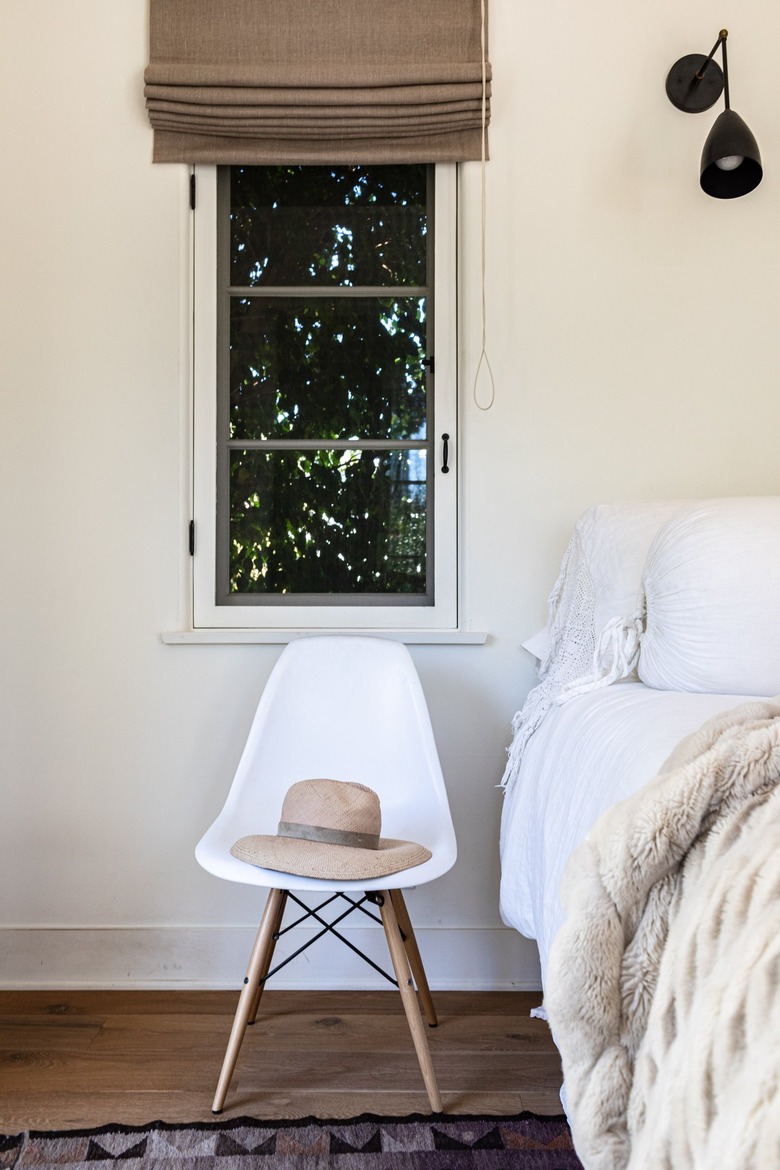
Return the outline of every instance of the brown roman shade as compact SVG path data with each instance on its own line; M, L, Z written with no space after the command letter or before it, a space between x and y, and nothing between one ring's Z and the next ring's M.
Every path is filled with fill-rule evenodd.
M438 162L481 158L483 115L488 122L490 69L487 58L486 0L414 0L151 0L150 61L145 73L147 109L154 132L154 161L217 164Z

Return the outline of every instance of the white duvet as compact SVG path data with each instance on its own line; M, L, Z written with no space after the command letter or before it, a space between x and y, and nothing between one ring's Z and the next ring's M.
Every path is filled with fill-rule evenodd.
M506 793L501 823L501 914L504 922L538 943L544 985L550 946L564 918L559 886L568 860L600 815L615 802L627 798L652 779L680 741L714 715L745 702L747 696L715 695L651 690L639 682L627 681L583 695L551 710L527 744L520 769Z

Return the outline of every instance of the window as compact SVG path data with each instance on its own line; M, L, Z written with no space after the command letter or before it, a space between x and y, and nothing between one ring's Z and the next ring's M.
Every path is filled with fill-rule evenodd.
M198 168L195 222L194 435L194 626L237 628L453 628L457 625L456 570L455 166L414 165Z

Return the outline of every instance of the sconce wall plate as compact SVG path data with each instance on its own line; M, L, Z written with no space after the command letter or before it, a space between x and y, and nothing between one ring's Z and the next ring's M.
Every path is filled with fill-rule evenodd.
M689 54L678 60L672 67L666 79L666 93L673 105L682 111L691 113L702 112L712 107L721 96L724 86L723 72L717 63L700 54ZM701 73L701 80L695 80Z

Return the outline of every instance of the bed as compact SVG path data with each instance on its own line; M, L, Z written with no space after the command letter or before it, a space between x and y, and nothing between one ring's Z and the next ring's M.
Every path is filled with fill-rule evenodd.
M549 625L528 646L538 656L540 681L516 717L506 771L501 843L501 917L539 947L546 1012L563 1060L565 1107L585 1170L630 1170L721 1166L747 1170L780 1166L780 698L780 496L604 505L588 509L576 524L549 600Z

